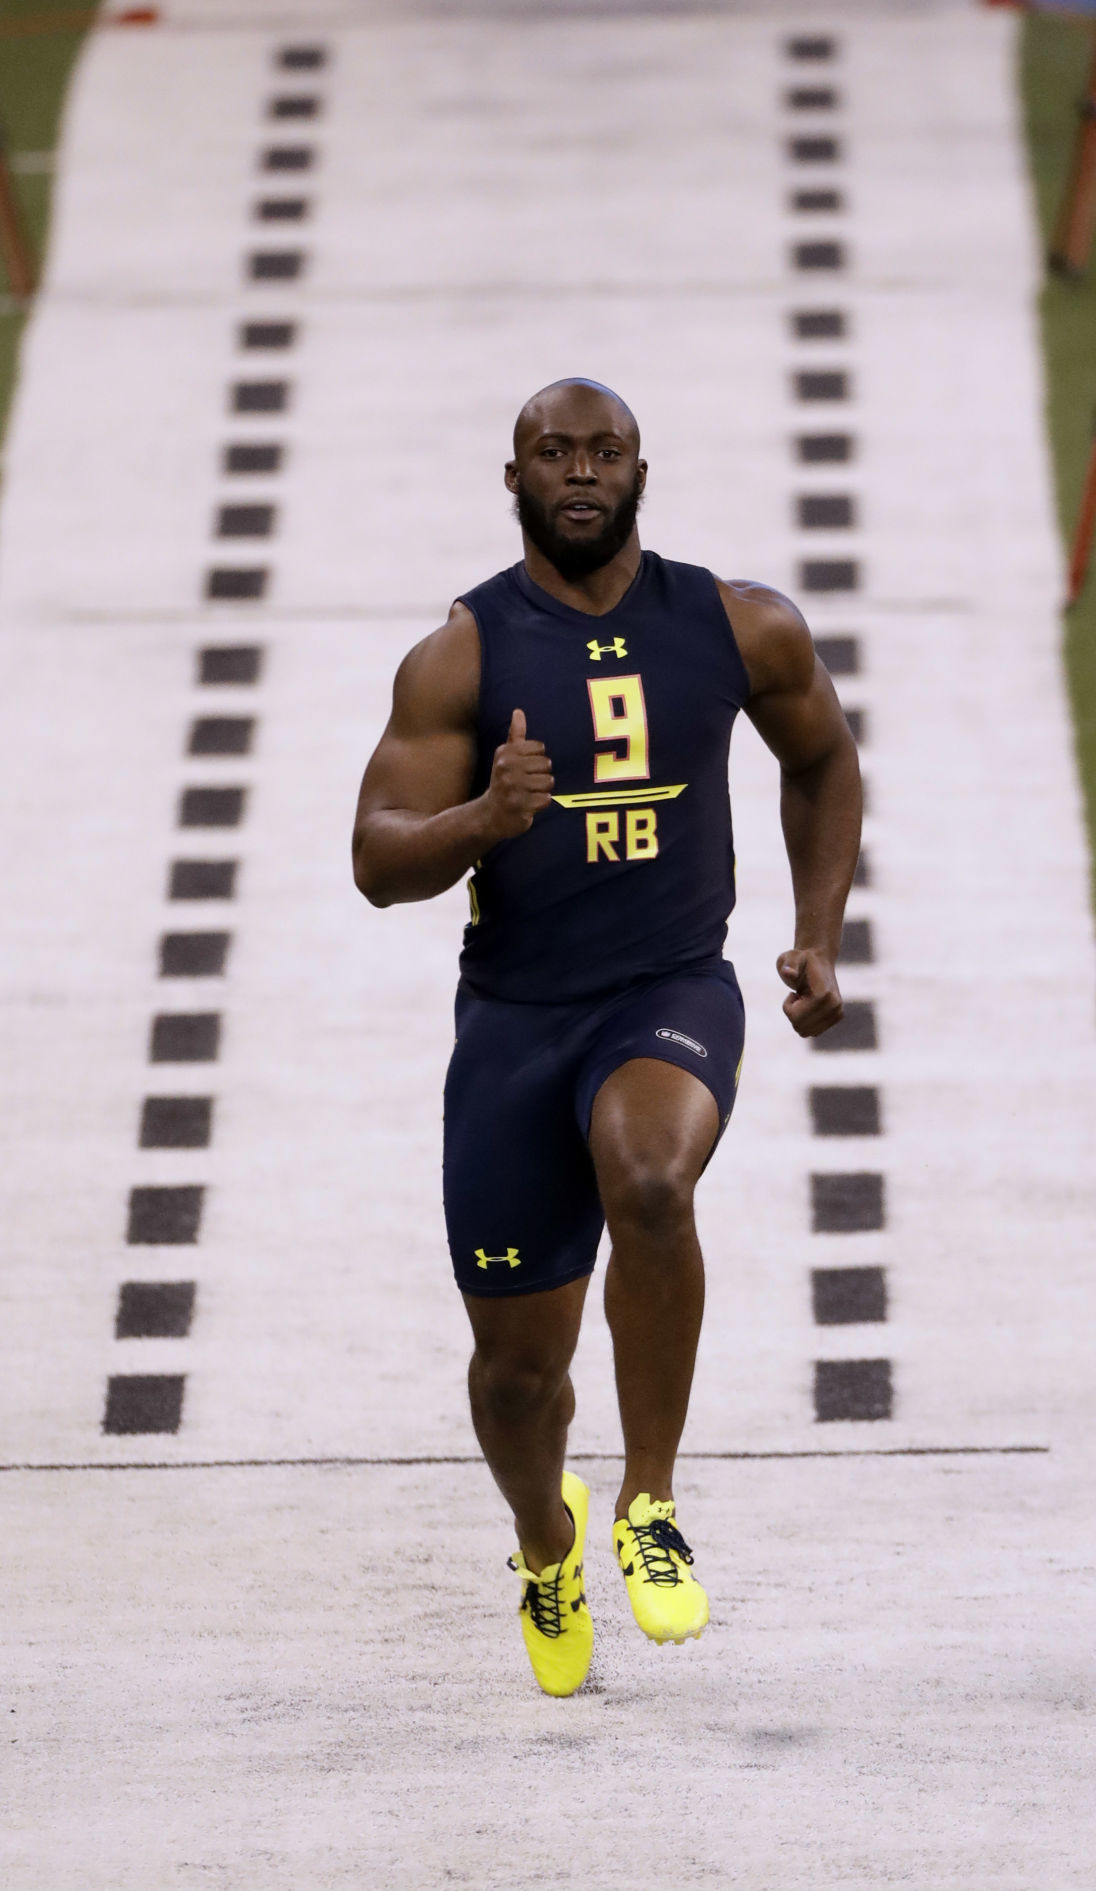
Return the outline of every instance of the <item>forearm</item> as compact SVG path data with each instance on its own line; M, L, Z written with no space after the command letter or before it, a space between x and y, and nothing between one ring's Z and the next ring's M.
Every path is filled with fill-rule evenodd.
M433 815L424 815L403 809L376 809L361 820L353 836L354 881L365 897L376 906L429 899L449 888L462 878L499 838L490 825L485 795Z
M851 737L806 770L782 776L781 819L791 872L795 902L795 948L815 948L833 963L837 957L845 906L859 854L862 802L858 757Z

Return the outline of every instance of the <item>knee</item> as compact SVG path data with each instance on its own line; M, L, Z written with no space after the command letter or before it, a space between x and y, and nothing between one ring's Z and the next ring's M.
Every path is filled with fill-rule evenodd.
M685 1167L667 1159L638 1159L625 1164L601 1192L610 1230L616 1225L625 1225L634 1230L660 1237L670 1235L692 1219L694 1180Z
M481 1354L477 1352L473 1357L470 1370L470 1387L474 1401L499 1423L516 1423L530 1418L550 1406L559 1394L567 1375L566 1365L560 1367L555 1361Z

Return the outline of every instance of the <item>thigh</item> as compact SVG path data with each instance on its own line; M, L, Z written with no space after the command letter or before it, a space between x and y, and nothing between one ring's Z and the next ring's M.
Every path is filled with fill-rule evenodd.
M601 1197L613 1231L616 1211L630 1206L641 1218L679 1207L684 1210L719 1138L720 1121L713 1093L689 1072L665 1061L640 1057L620 1065L604 1080L594 1101L588 1139Z
M726 964L712 972L674 975L642 985L626 997L605 1020L585 1059L578 1087L578 1121L594 1152L595 1116L602 1144L611 1127L616 1138L673 1153L676 1160L707 1138L697 1173L702 1170L731 1119L742 1061L745 1023L743 1001L731 966ZM623 1075L633 1063L643 1067Z
M465 1296L495 1298L546 1292L591 1273L604 1221L591 1157L574 1115L575 1018L571 1007L521 1005L464 997L458 999L458 1036L445 1085L444 1204L454 1275Z

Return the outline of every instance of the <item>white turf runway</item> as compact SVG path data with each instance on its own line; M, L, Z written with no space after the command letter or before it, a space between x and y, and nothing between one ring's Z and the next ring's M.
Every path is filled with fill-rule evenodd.
M1051 513L1034 306L1040 267L1017 119L1014 19L970 5L722 6L168 0L159 26L93 33L70 94L49 273L25 340L0 511L0 735L5 903L0 1441L7 1736L0 1860L5 1891L300 1891L675 1884L757 1890L1059 1891L1092 1885L1094 1124L1094 955L1077 787L1058 653L1061 564ZM500 474L514 412L533 388L572 372L616 385L638 413L652 470L642 535L658 551L787 588L806 609L859 737L869 795L864 872L848 907L844 1041L810 1049L784 1023L773 959L792 939L772 761L743 724L732 765L741 897L729 937L750 1019L736 1120L700 1195L710 1300L677 1496L714 1612L702 1642L659 1651L634 1629L607 1543L619 1448L606 1329L594 1295L577 1361L574 1460L595 1493L587 1583L599 1635L590 1684L570 1702L538 1695L519 1642L508 1524L465 1414L466 1320L449 1276L440 1205L440 1103L465 894L377 914L352 889L347 838L360 769L384 722L393 667L461 591L518 555Z

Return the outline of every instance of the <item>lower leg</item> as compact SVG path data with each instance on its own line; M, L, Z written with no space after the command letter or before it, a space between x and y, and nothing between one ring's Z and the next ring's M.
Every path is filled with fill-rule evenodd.
M488 1466L514 1514L519 1543L529 1568L535 1573L563 1559L574 1541L574 1526L560 1495L566 1440L576 1401L568 1372L578 1336L589 1278L583 1277L542 1293L504 1297L464 1296L476 1347L469 1370L469 1391L474 1428Z
M513 1511L519 1544L528 1567L536 1573L563 1558L574 1540L574 1527L560 1495L568 1428L576 1405L569 1375L547 1401L530 1403L498 1396L492 1385L492 1375L477 1352L469 1366L469 1392L473 1425L485 1459L497 1485Z
M656 1500L671 1499L674 1463L687 1412L704 1303L704 1268L693 1216L693 1192L719 1132L719 1111L711 1091L690 1073L658 1060L636 1058L615 1070L597 1094L591 1118L590 1145L613 1247L605 1285L606 1314L611 1329L626 1462L616 1513L622 1519L635 1496L646 1491Z
M605 1285L605 1309L613 1340L616 1380L625 1450L625 1466L615 1514L622 1519L635 1496L646 1491L656 1500L672 1499L673 1469L688 1407L704 1303L703 1262L691 1214L677 1228L617 1225Z

